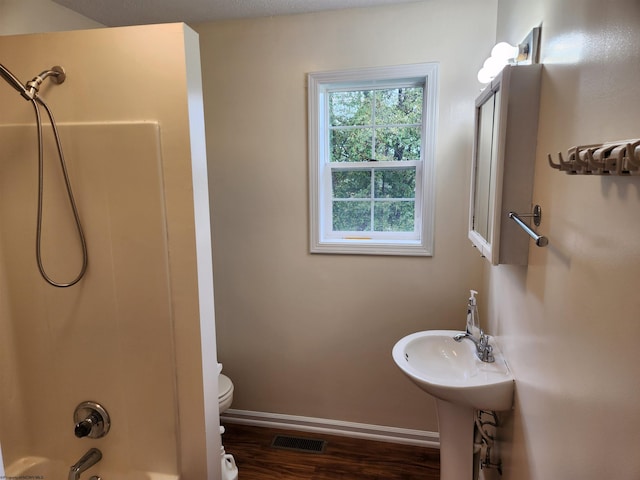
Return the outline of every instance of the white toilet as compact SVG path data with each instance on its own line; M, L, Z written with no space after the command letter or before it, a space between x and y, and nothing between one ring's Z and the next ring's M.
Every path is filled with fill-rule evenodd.
M233 398L233 393L234 387L232 382L229 377L219 372L218 379L218 387L219 393L218 397L219 403L219 410L220 414L226 411L231 405Z
M219 393L218 397L219 405L219 413L221 414L230 407L233 399L233 393L234 387L232 382L229 377L221 373L222 369L222 364L218 363L218 387ZM236 465L234 457L230 454L226 453L223 446L221 446L221 458L222 480L238 480L238 469ZM224 434L224 427L220 426L220 433Z

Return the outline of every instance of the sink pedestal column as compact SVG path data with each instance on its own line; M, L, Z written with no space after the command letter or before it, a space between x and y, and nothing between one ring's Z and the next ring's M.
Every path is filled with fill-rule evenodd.
M440 480L473 480L473 456L475 412L473 408L454 404L440 399L436 399L438 419L440 444Z

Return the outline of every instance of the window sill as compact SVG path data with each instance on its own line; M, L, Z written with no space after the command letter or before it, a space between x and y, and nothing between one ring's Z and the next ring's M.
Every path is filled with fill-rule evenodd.
M337 240L324 241L312 244L310 249L311 253L335 254L376 255L413 256L433 256L432 251L419 241L403 241L395 240L391 241L379 240L364 240L360 239L356 241L347 239L335 239Z

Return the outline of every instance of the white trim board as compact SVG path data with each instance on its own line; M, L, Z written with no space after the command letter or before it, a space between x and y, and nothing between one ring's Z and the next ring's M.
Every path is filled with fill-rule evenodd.
M320 418L241 410L230 409L221 415L221 421L232 423L256 426L286 429L297 431L320 433L394 443L436 448L440 448L439 434L435 432L350 422Z

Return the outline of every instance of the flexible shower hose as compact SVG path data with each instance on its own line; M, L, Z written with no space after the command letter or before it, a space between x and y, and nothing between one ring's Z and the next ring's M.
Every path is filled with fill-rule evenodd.
M58 131L51 111L45 102L36 95L31 101L35 110L38 141L38 198L37 217L36 240L36 257L38 268L43 279L53 286L61 288L69 287L75 285L84 275L87 268L88 260L87 247L76 204L73 195ZM50 120L56 143L56 146L65 183L68 197L75 221L78 234L82 249L82 265L79 273L74 279L69 282L65 283L54 281L46 272L42 260L41 250L42 236L43 203L44 181L44 151L42 133L42 121L38 104L42 105L45 109Z

